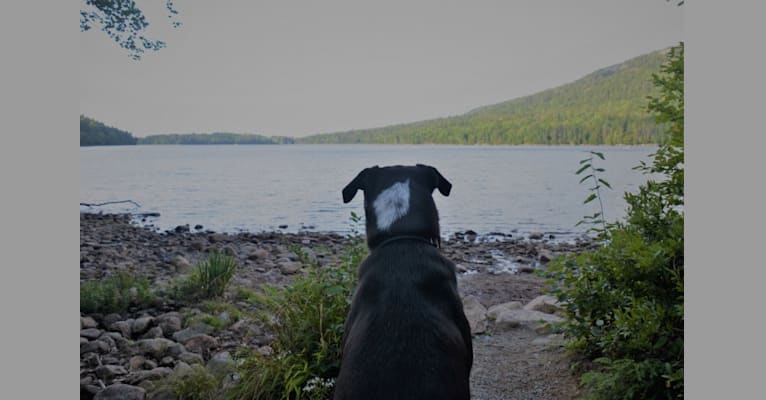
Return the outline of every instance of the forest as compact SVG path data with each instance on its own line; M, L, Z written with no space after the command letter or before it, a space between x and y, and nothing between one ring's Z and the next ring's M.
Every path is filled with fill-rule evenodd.
M475 109L462 115L377 128L316 135L296 139L296 143L353 143L420 144L424 143L445 144L510 144L579 145L622 144L631 145L661 143L664 127L656 125L652 116L646 111L647 97L657 93L652 84L652 74L659 72L668 52L665 48L616 65L598 70L576 81L532 95Z
M131 133L112 127L108 126L103 123L80 114L80 146L93 146L116 145L135 145L137 140Z
M254 134L245 134L217 132L208 134L199 133L151 135L138 140L138 144L154 145L159 144L206 145L233 144L291 144L294 139L285 137L270 137Z

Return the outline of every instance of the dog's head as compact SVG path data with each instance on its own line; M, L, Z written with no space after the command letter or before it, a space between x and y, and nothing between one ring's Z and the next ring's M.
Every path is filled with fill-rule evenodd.
M358 190L364 191L367 243L370 250L387 239L398 236L417 236L436 243L440 242L440 234L437 210L431 194L435 188L443 195L448 197L452 186L439 172L436 168L418 163L416 166L398 166L380 167L376 166L364 169L342 190L344 204L350 202Z

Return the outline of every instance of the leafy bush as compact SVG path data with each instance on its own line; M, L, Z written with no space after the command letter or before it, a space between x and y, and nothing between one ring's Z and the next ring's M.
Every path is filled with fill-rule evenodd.
M549 268L551 292L566 304L567 319L560 328L570 340L570 346L595 361L596 369L583 375L583 382L589 390L587 399L670 399L683 397L684 299L683 126L683 44L670 53L668 64L663 67L663 75L655 77L655 84L660 87L661 98L651 99L648 110L657 114L657 123L669 123L668 137L653 156L653 165L641 164L638 169L665 176L663 181L649 181L640 187L637 194L625 193L628 209L625 221L606 225L606 229L599 237L603 245L595 250L556 259Z
M256 353L246 355L240 369L240 380L231 394L231 398L266 399L328 399L332 391L332 385L340 367L343 327L356 283L357 267L366 255L366 247L362 236L354 236L353 243L347 250L338 267L322 267L315 263L311 263L305 255L297 249L307 267L307 275L298 278L289 286L282 288L271 287L265 288L265 294L258 296L256 302L261 311L260 317L277 338L272 344L273 356L268 356ZM352 214L352 220L358 222L359 218Z
M150 283L146 278L138 277L126 272L120 272L102 280L81 282L80 287L80 311L86 313L110 313L127 311L129 307L150 305L157 299L150 287Z
M234 273L237 267L236 261L234 258L218 252L213 252L204 261L197 264L189 275L179 278L175 284L174 290L175 297L181 300L192 301L197 301L203 299L209 299L222 296Z

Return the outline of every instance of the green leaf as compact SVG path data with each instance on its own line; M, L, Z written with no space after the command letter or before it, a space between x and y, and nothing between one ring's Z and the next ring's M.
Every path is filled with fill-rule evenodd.
M599 177L598 181L610 189L612 189L611 185L606 181L600 178Z
M595 155L602 159L602 160L606 160L605 159L602 153L600 152L595 152L591 151L590 153Z
M594 175L590 174L586 176L581 179L579 183L583 183L585 180L591 177L594 177L592 176Z
M591 167L591 165L589 164L587 164L583 166L576 172L576 175L578 175L587 169Z
M606 171L602 168L596 168L595 171L599 172L603 172Z
M588 158L582 160L581 159L579 163L581 164L592 161L592 157Z
M594 193L593 193L585 200L583 204L586 204L592 201L597 198L597 195Z

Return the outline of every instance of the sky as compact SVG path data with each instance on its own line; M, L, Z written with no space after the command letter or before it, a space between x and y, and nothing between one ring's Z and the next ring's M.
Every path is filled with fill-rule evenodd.
M462 114L474 108L517 98L579 79L591 72L683 41L683 8L665 0L576 0L434 1L428 0L346 1L326 0L304 1L174 0L182 26L172 29L162 0L136 0L151 25L146 36L167 42L167 47L156 52L147 52L140 61L130 60L129 54L96 28L80 34L79 80L80 113L140 137L152 134L230 132L295 137L410 122Z

